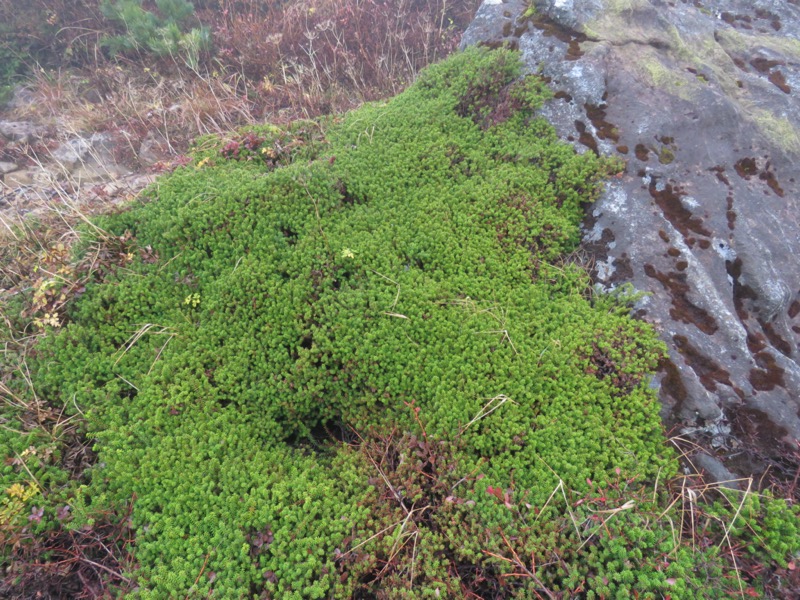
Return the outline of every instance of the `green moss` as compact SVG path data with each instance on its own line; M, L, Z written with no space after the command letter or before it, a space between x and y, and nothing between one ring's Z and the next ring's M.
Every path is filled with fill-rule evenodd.
M74 513L135 500L131 521L135 530L136 598L214 597L345 598L381 593L391 598L448 597L494 593L504 597L534 597L537 581L515 576L514 553L539 563L539 576L554 593L653 597L684 576L672 597L703 592L681 549L666 571L661 548L672 537L649 530L664 506L653 506L651 483L675 475L675 458L665 448L656 399L647 382L664 350L651 328L630 318L625 300L593 294L587 274L558 260L577 245L583 206L595 198L608 166L592 154L578 155L533 113L548 94L538 79L520 79L520 58L511 52L472 49L424 72L412 88L387 103L372 104L327 123L248 129L223 140L200 140L194 163L160 180L152 201L100 223L112 235L128 239L133 260L87 290L72 307L63 330L41 342L31 369L37 394L83 410L100 459ZM607 528L596 516L634 497L638 500Z

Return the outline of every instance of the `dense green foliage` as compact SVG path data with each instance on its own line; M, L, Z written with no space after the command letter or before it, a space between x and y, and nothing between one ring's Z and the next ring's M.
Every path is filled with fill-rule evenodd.
M211 37L207 27L191 27L192 21L196 21L193 4L185 0L155 0L157 13L143 9L142 0L105 0L101 6L103 14L122 29L123 33L105 38L102 43L114 55L133 51L151 53L159 57L165 56L180 57L192 68L197 68L201 53L210 49Z
M6 32L7 26L0 24L0 103L4 102L16 77L21 70L22 62L20 58L6 39Z
M516 54L472 49L424 72L415 86L389 102L368 105L333 122L298 122L290 128L249 128L230 140L200 140L194 163L165 177L152 189L152 200L101 224L127 245L119 269L74 303L66 326L39 345L33 371L37 393L85 412L100 457L90 480L72 498L72 527L80 527L94 510L135 500L131 523L136 531L136 597L276 598L425 597L531 597L544 588L596 597L721 597L736 586L714 548L703 549L704 571L696 575L696 557L658 517L665 505L652 484L673 477L677 464L664 446L657 402L647 382L663 350L651 328L630 318L624 302L592 293L586 273L559 258L576 246L583 203L593 200L609 167L592 154L578 155L533 114L548 92L535 77L522 78ZM798 550L797 529L786 505L769 502L772 524L758 534L775 562ZM8 465L2 484L10 485L21 472ZM40 527L56 518L47 512Z

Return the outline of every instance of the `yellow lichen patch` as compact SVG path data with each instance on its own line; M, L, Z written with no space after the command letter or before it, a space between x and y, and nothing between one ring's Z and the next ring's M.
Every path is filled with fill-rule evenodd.
M619 14L626 11L633 11L645 7L648 3L644 0L606 0L604 4L607 11Z
M653 86L664 90L671 94L688 101L692 100L693 93L699 84L695 81L690 80L681 74L676 73L675 70L671 69L655 57L649 57L639 63L638 66L640 72L649 82Z
M668 32L671 44L671 49L674 56L681 59L689 62L693 62L697 60L697 54L693 48L682 38L679 31L675 26L668 27Z
M761 131L769 140L788 152L800 154L800 133L796 127L789 121L785 118L777 116L769 111L761 109L755 109L751 111L751 118L757 125Z
M742 53L754 50L760 47L764 48L797 58L800 57L800 41L791 38L767 35L749 35L733 29L724 29L716 32L715 37L722 47L729 51Z

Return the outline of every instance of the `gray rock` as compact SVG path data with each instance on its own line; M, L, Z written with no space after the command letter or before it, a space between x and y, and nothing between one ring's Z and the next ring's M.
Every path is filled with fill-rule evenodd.
M51 158L66 170L71 171L75 169L80 165L91 165L114 164L113 156L114 144L110 135L103 133L97 133L87 137L75 137L63 143L51 153Z
M628 280L651 296L638 312L656 326L669 348L669 359L659 377L664 416L668 425L728 417L736 436L743 420L761 414L766 425L754 428L753 439L767 456L781 454L781 443L800 440L800 272L797 261L800 245L800 5L778 0L708 0L670 3L657 0L534 0L536 16L523 18L526 8L515 3L483 4L463 43L518 46L530 72L545 74L558 94L541 112L578 151L620 156L627 161L627 170L588 212L583 244L596 255L596 280L608 289Z
M148 167L165 160L170 156L170 146L168 141L159 133L155 131L150 131L142 142L139 149L138 155L138 159L141 165Z
M17 188L38 185L47 183L50 176L47 172L41 169L36 168L34 169L27 169L14 171L3 175L3 185L8 188L12 189Z
M9 162L4 162L0 161L0 175L4 175L18 169L18 167L15 163Z
M0 135L11 141L26 143L39 138L43 135L44 129L28 121L10 121L0 120Z
M94 164L90 165L82 165L73 170L71 174L72 179L78 184L95 183L117 180L130 174L130 170L119 165L113 164L107 164L101 165Z
M528 8L525 0L509 0L505 3L501 0L484 0L477 12L470 26L462 35L461 46L465 47L482 43L490 43L503 40L504 34L505 23L510 23L510 17L520 15Z
M12 96L5 106L8 111L23 110L31 106L36 103L36 96L29 88L23 85L19 85L14 88Z
M92 104L102 104L105 100L101 92L97 88L92 87L85 91L82 95L84 99Z
M547 14L557 23L563 27L574 30L579 28L588 19L595 18L604 8L602 0L536 0L533 4L537 10L541 11Z
M118 150L118 144L123 143L106 133L95 133L88 137L79 137L73 138L62 144L51 153L51 160L46 167L58 178L67 177L73 179L78 183L95 183L111 179L117 179L131 173L130 169L116 162L115 154Z
M732 472L718 459L704 452L698 452L691 460L697 469L705 474L707 479L711 482L720 484L724 487L731 489L741 489L739 478Z

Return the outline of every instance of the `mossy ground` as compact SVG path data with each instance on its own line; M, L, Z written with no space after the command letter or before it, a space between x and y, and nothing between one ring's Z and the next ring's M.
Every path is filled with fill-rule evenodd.
M129 592L133 597L301 598L532 597L565 593L599 597L722 597L737 586L720 551L683 544L662 513L677 463L665 446L655 396L647 384L664 349L649 326L631 319L623 302L594 294L584 271L560 259L577 244L583 204L593 200L610 167L590 153L578 156L533 114L548 92L536 78L521 78L518 57L507 51L470 50L426 71L412 88L395 98L330 120L244 129L229 140L200 139L193 163L160 180L149 201L99 224L122 247L118 267L71 305L64 327L39 343L29 369L38 396L60 400L67 415L82 411L99 457L88 481L53 492L33 527L42 532L66 520L75 531L108 507L133 505L129 526L135 533ZM769 502L772 518L760 556L780 564L798 550L795 524L784 504ZM62 485L66 477L57 469L31 460L27 467L42 487ZM28 481L26 471L10 463L3 471L3 485ZM3 430L0 435L20 453L32 442ZM70 504L70 519L57 514L58 502ZM717 514L729 516L735 503L722 503ZM741 519L762 509L747 504Z

